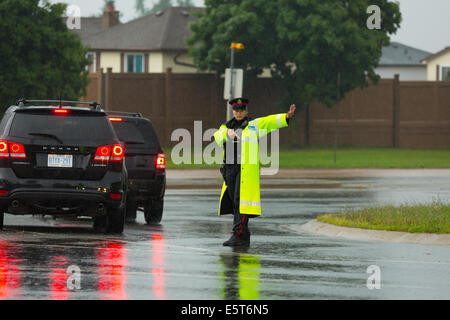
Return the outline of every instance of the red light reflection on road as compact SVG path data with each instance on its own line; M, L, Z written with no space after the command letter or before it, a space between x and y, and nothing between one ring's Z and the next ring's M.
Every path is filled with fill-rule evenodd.
M126 254L126 250L122 244L115 242L107 242L105 246L98 249L98 260L99 264L98 275L98 289L102 299L121 300L127 299L126 290L125 286L126 282L125 268L127 265Z
M16 298L19 296L20 280L20 271L17 266L17 258L11 255L11 248L4 241L0 241L0 299L5 299Z
M151 261L151 274L152 272L154 282L152 286L156 298L161 299L165 299L165 294L164 290L165 280L164 270L165 258L165 246L163 236L159 234L154 234L151 239L151 248L152 252Z
M67 273L67 266L68 268L67 258L63 256L57 256L51 259L50 266L52 267L50 275L50 287L51 299L56 300L65 300L69 298L69 293L67 287L68 274Z

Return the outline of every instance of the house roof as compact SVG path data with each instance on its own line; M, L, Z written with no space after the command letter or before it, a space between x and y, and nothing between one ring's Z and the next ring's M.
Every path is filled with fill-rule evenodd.
M426 51L415 48L396 42L391 42L390 45L382 48L382 55L379 62L379 66L423 66L421 61L432 53Z
M421 60L424 63L433 59L444 53L448 53L446 52L450 51L450 46L447 47L434 54L432 54L428 56Z
M173 50L188 50L184 39L192 34L187 24L198 19L191 14L200 8L184 7L171 7L164 10L133 20L129 22L111 27L104 31L90 36L83 43L92 49L105 50L146 50L150 51Z
M70 31L72 31L80 36L82 43L84 44L86 43L88 38L95 34L102 32L103 28L102 27L102 17L81 17L80 24L80 29L74 29ZM66 23L67 19L67 17L65 21Z

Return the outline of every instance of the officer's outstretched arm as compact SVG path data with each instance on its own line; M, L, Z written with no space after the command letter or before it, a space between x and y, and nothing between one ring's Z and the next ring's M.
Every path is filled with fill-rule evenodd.
M275 130L288 126L289 119L292 118L295 112L296 108L295 104L292 104L289 109L287 113L276 114L267 116L266 117L258 118L248 124L254 126L259 137L263 136Z
M250 121L249 126L254 126L257 133L259 137L264 136L271 132L288 126L288 123L286 117L287 113L282 113L280 114L276 114L254 119L254 120Z
M214 133L214 137L217 144L221 147L223 146L223 145L227 140L227 130L228 128L223 124L219 129L219 130Z

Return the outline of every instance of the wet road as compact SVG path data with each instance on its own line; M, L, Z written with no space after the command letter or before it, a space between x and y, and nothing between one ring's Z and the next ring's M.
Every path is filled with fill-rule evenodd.
M446 246L354 241L308 234L295 234L280 227L292 223L305 223L321 213L335 211L345 207L359 207L383 203L397 203L430 202L434 200L450 201L450 177L437 175L432 177L360 178L340 179L340 188L271 190L262 190L263 216L250 221L252 244L248 250L235 250L221 245L230 235L231 217L216 217L219 190L167 190L163 223L156 226L146 226L141 213L135 224L128 224L122 236L94 234L89 219L71 220L5 215L5 229L0 234L0 299L290 299L450 299L450 248ZM369 289L367 268L374 265L380 268L380 289Z

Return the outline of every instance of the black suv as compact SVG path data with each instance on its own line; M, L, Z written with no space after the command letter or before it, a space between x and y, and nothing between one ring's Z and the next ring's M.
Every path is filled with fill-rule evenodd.
M118 139L106 114L97 103L85 103L66 101L54 101L22 100L7 109L0 124L0 227L3 227L4 213L17 214L34 214L58 216L93 216L95 231L113 233L121 233L124 227L127 174L123 162L125 150ZM61 106L70 104L90 104L86 107ZM51 107L47 104L58 104ZM40 104L33 106L27 104Z
M108 111L109 119L113 126L120 141L125 147L125 162L128 174L128 180L127 211L126 216L128 221L134 221L138 207L143 207L144 215L147 224L155 224L160 222L162 218L166 183L165 165L166 163L165 155L159 141L153 125L149 119L145 118L139 113L134 113L115 111Z

